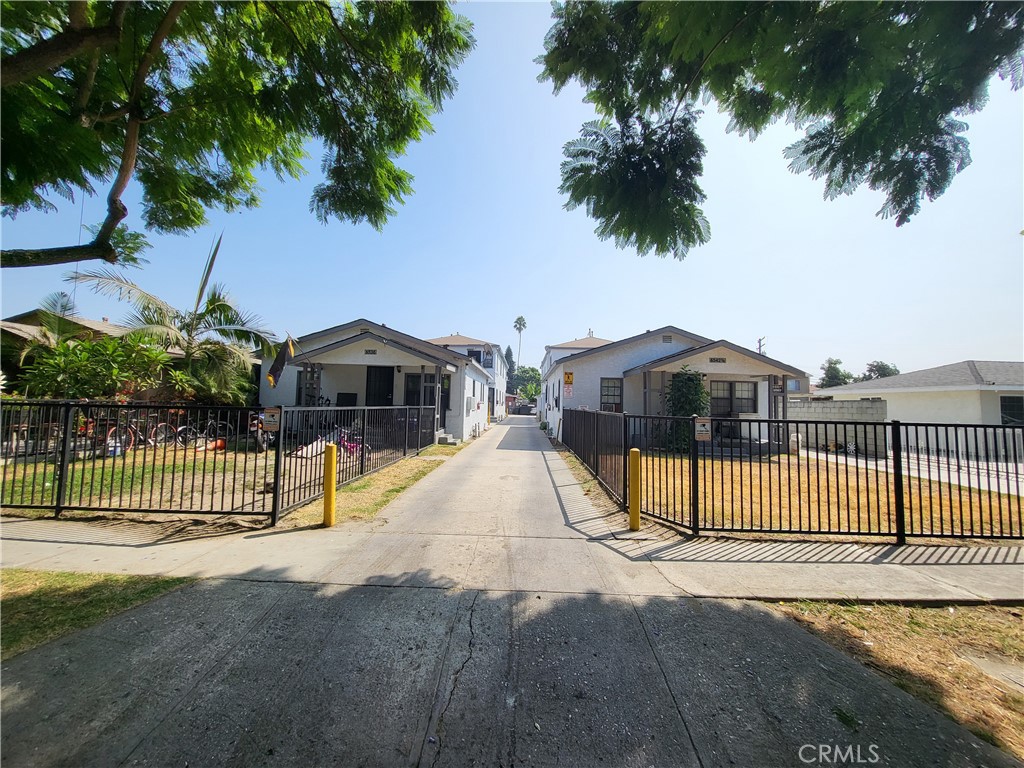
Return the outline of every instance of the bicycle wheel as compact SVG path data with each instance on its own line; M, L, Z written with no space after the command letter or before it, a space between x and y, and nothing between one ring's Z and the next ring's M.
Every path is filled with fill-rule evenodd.
M199 438L199 432L196 428L188 426L179 427L175 435L175 440L180 445L186 447L195 443Z
M222 438L229 440L233 439L235 432L234 426L228 422L213 422L211 421L207 428L206 434L210 436Z
M134 447L134 432L126 426L117 425L110 428L106 436L106 448L109 456L116 456L129 451Z
M153 429L150 435L150 440L153 445L163 445L174 442L177 430L169 424L165 423L159 423Z

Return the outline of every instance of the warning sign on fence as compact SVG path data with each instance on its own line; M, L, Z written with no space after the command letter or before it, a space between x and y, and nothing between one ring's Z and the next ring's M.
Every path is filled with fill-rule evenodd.
M712 441L711 422L711 418L697 418L695 422L696 441L701 442Z
M280 430L281 410L279 407L269 407L264 410L263 417L263 423L262 427L264 432L276 432Z

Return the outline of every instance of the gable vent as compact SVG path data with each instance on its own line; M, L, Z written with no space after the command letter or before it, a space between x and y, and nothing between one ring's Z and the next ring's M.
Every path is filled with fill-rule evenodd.
M667 334L662 336L662 342L665 343L672 343L673 339L672 335Z

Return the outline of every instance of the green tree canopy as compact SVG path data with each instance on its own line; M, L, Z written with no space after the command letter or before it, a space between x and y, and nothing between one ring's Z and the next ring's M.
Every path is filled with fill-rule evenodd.
M677 417L706 416L710 414L710 394L704 385L701 373L684 366L681 370L673 374L669 382L666 393L666 415Z
M785 153L792 170L824 179L826 199L850 193L863 184L886 193L880 215L902 225L919 211L922 200L938 198L970 161L964 117L985 105L988 82L994 74L1010 79L1015 90L1023 84L1024 7L1020 3L818 2L783 3L741 2L570 2L554 5L554 23L546 38L541 79L552 81L556 93L572 80L584 87L600 118L583 126L580 137L565 144L561 191L568 195L567 209L583 206L598 223L597 234L640 252L683 258L688 249L708 241L711 232L700 206L705 198L699 184L705 147L697 131L698 101L714 101L730 118L729 129L752 138L782 118L805 132Z
M509 385L511 391L516 392L520 395L529 397L528 392L535 392L539 394L541 383L541 377L540 372L537 368L528 366L518 366L515 373L511 379ZM536 393L532 396L536 397Z
M469 23L441 2L182 2L132 2L101 0L62 2L4 2L0 47L2 202L7 216L29 208L51 210L53 196L71 198L76 191L94 194L96 184L107 185L107 214L88 245L3 252L3 267L74 262L81 259L118 260L127 234L115 235L128 213L121 197L133 177L142 187L144 226L156 232L181 233L203 226L208 209L232 210L260 204L255 170L268 167L280 178L302 175L303 146L311 137L324 143L323 180L314 189L309 208L320 221L337 218L381 227L411 189L412 176L394 161L431 129L429 118L457 88L453 72L474 44Z
M845 385L850 383L854 380L854 376L849 372L841 369L842 361L836 358L828 358L826 362L821 366L822 375L818 383L819 388L826 388Z
M508 369L507 377L510 379L515 372L515 360L510 345L505 348L504 356Z
M895 365L881 361L876 360L867 365L865 373L858 377L856 381L867 381L899 375L900 371Z

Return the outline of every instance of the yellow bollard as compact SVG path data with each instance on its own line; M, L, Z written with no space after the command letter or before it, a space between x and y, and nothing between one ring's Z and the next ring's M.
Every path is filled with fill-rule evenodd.
M337 444L329 443L325 446L324 473L324 500L323 523L325 527L332 527L335 523L335 498L337 463Z
M631 448L629 454L629 480L628 484L629 502L629 531L640 531L640 451L636 448Z

